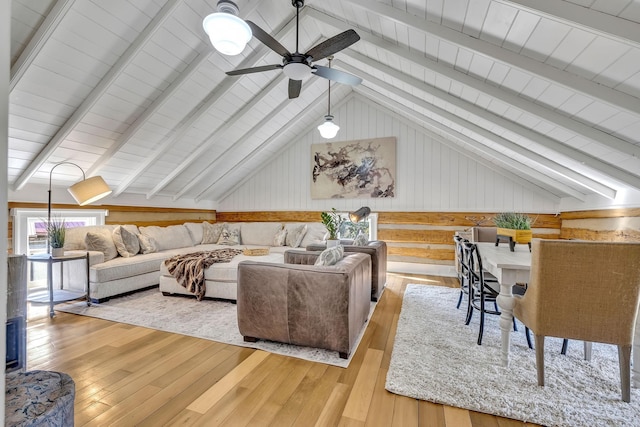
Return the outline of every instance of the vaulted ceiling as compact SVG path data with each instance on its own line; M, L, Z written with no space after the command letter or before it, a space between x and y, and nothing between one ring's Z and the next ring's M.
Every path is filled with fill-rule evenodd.
M640 3L636 0L308 0L300 15L300 52L346 29L354 28L362 40L335 55L332 67L363 77L361 86L331 85L332 104L337 106L354 96L398 115L495 168L523 179L556 196L582 200L593 193L611 199L622 189L640 190ZM282 58L254 38L239 56L225 56L215 52L201 26L203 17L216 10L216 0L12 0L12 20L8 179L14 192L30 184L48 185L50 169L58 162L71 160L91 175L102 175L117 195L128 194L214 202L289 143L318 125L326 112L327 80L314 76L305 79L300 97L287 99L287 79L280 70L231 77L224 73L234 69L280 63ZM289 0L239 0L240 16L257 24L291 51L296 45L295 9ZM67 185L78 180L78 169L60 166L53 177L54 184Z

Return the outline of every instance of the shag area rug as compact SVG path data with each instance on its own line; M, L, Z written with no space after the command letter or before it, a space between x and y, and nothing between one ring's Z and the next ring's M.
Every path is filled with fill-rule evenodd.
M364 327L348 359L340 359L338 352L320 349L261 340L254 343L245 342L238 329L236 305L232 303L207 299L200 301L190 297L176 296L165 296L155 288L129 295L112 299L100 304L89 306L83 301L57 305L55 310L139 326L206 339L228 344L259 349L278 354L346 368L356 350L368 323ZM369 320L376 305L372 302L369 316Z
M583 342L570 341L566 357L560 354L561 340L550 338L545 339L545 387L538 387L534 351L527 347L523 325L511 334L510 366L504 369L500 362L500 333L498 316L485 316L485 329L481 347L476 344L479 326L479 317L476 312L470 325L464 326L465 308L455 309L460 290L426 285L408 285L404 297L385 388L391 392L419 399L548 426L640 426L640 390L632 388L631 403L622 402L616 346L594 343L591 363L583 360Z

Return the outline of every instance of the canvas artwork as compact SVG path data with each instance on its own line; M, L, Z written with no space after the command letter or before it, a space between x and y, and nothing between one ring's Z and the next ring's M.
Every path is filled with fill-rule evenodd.
M396 137L391 137L313 144L311 145L312 166L311 198L316 199L357 198L372 198L395 197L396 180Z

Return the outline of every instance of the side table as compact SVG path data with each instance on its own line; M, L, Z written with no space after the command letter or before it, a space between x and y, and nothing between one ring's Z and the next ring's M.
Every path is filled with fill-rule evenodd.
M34 303L48 303L50 307L49 315L52 319L55 316L54 305L58 303L84 298L86 298L87 306L91 306L90 293L89 268L89 251L84 254L64 255L60 257L54 257L50 254L40 254L28 256L29 262L39 262L47 264L47 284L48 290L30 295L27 300ZM79 291L68 289L64 289L63 282L63 273L64 263L76 260L85 260L86 268L86 291ZM53 264L60 264L60 289L54 289L53 282Z

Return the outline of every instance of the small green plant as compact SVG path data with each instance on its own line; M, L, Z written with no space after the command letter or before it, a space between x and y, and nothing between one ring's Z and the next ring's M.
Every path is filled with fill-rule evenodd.
M337 212L334 207L330 212L321 212L321 220L327 229L329 235L328 240L337 240L339 231L341 225L344 220L341 215Z
M47 226L47 232L49 240L49 244L51 248L60 248L64 247L66 230L65 223L64 219L58 218L52 218Z
M493 219L495 225L500 228L512 229L521 230L531 230L532 220L528 215L522 213L510 212L504 212L496 215Z

